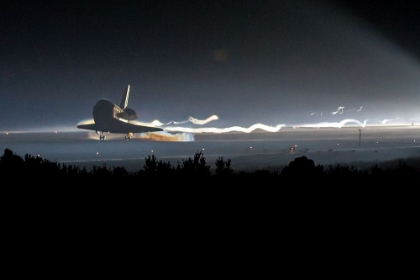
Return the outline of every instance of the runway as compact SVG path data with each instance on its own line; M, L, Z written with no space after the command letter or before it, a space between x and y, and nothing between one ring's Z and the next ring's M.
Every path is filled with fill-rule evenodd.
M130 172L138 171L143 168L145 158L154 154L158 160L169 162L175 167L183 161L193 157L196 152L202 152L210 169L214 169L216 159L222 156L224 160L231 160L231 167L236 171L251 171L259 169L279 170L297 157L304 155L313 160L316 165L321 164L325 166L339 164L353 165L358 164L381 162L396 159L404 159L414 157L420 157L420 126L416 125L405 126L344 127L340 128L283 128L279 131L274 133L256 131L251 133L195 134L192 141L159 141L145 140L136 134L127 142L122 134L108 135L106 140L99 142L99 136L93 132L86 131L18 132L5 132L0 135L1 153L7 148L23 158L26 154L69 165L75 165L90 170L93 165L100 166L104 164L110 168L114 166L124 167Z

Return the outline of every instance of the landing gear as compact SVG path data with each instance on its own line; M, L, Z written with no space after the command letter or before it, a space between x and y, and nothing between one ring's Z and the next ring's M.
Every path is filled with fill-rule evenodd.
M134 134L132 133L127 133L126 137L125 135L125 140L127 141L131 139L131 136Z
M96 131L97 134L99 134L99 139L101 140L105 140L106 139L106 135L105 137L104 132L100 131L101 132Z

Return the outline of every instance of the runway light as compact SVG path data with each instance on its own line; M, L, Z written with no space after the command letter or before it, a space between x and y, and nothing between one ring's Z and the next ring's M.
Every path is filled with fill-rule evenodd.
M204 151L204 148L202 148L202 151Z
M152 153L155 151L151 150L151 154Z
M99 153L100 152L96 152L97 156Z

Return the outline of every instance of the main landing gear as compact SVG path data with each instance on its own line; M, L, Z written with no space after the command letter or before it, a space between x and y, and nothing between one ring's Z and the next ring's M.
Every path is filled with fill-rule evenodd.
M99 140L105 140L106 139L106 135L105 137L104 132L100 131L101 132L96 131L96 132L99 136Z
M96 132L99 136L99 140L105 140L106 138L106 136L105 136L103 131L96 131ZM127 133L126 137L125 135L125 139L126 141L130 140L133 135L133 133L129 132L131 133Z
M127 141L131 139L131 136L134 134L132 133L127 133L126 137L125 135L125 140Z

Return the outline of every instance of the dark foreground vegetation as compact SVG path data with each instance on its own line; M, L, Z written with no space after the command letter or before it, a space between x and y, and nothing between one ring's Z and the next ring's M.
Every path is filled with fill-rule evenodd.
M373 240L394 228L400 231L415 224L419 197L418 187L419 167L415 161L401 160L384 167L376 165L363 169L350 166L338 165L325 167L304 156L298 157L280 170L257 170L253 172L240 172L233 169L230 161L219 156L212 171L203 154L198 153L174 166L169 162L159 160L154 156L148 156L143 166L136 172L129 173L124 167L95 166L90 170L72 165L62 164L26 154L23 158L6 148L0 159L1 196L5 215L10 221L9 229L20 225L22 234L39 232L50 239L50 234L38 229L40 225L61 236L58 232L71 232L70 241L75 235L90 241L86 229L102 229L94 236L103 236L103 232L146 234L145 241L158 236L159 242L166 240L176 243L173 238L175 233L189 239L197 233L197 238L203 239L202 233L212 233L205 241L220 238L230 241L245 235L247 240L240 242L241 248L259 232L258 242L271 234L278 242L278 236L298 236L300 242L305 239L324 247L325 242L312 238L319 232L323 238L329 239L334 236L346 244L358 236L365 240L372 240L365 234L371 229L375 229ZM353 234L349 239L340 236L344 232ZM231 229L238 233L229 236ZM266 244L267 249L273 244Z
M357 168L352 165L342 165L338 164L329 166L317 165L310 159L305 156L297 157L286 166L276 171L271 170L235 171L232 167L231 160L220 157L216 160L214 172L210 172L210 166L206 161L203 152L198 152L193 156L174 166L168 161L159 160L153 155L147 157L142 168L135 172L128 172L123 166L119 167L95 166L90 170L73 165L62 164L27 154L23 157L6 148L0 159L0 174L2 178L35 179L51 180L60 179L83 181L88 182L89 179L100 180L105 182L122 181L128 180L147 179L154 184L168 181L177 182L188 179L186 184L204 184L214 182L235 182L248 183L255 179L260 183L269 179L272 182L290 182L294 183L303 182L309 184L320 183L347 184L351 182L366 183L390 183L392 179L396 179L400 182L420 177L420 159L402 159L380 165L373 163L371 167Z

